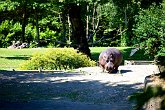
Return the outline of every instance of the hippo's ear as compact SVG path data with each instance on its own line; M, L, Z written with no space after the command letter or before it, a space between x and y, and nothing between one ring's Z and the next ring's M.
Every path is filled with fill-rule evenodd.
M107 59L107 55L103 55L103 59Z
M110 54L110 57L113 58L113 54Z
M113 54L110 54L110 60L114 60L115 58Z

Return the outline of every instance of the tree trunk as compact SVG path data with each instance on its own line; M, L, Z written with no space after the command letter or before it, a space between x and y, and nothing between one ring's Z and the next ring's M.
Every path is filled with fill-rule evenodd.
M66 29L67 31L66 26L66 22L67 16L66 18L67 13L66 15L66 10L63 10L62 15L62 27L63 27L61 39L62 42L66 43L66 39L67 41L66 36ZM66 45L64 44L59 44L63 47Z
M95 31L96 33L95 26L95 19L96 7L96 3L93 3L93 9L92 22L93 25L92 26L93 30L92 43L94 43L96 35ZM93 45L92 44L92 46L93 46Z
M68 38L68 45L70 48L71 38L71 25L69 15L68 16L68 35L69 33Z
M40 42L39 29L38 18L38 14L36 12L36 35L38 46L38 47L42 46L40 44Z
M76 5L78 4L72 3L70 4L69 5L69 15L72 29L72 33L71 38L72 44L74 48L79 50L81 52L85 54L90 57L91 57L91 55L89 47L86 36L85 27L81 19L80 6Z
M41 46L40 43L41 45L40 41L39 30L38 17L38 5L35 10L35 14L36 26L36 38L38 45L39 48Z
M93 27L92 25L93 30L93 34L95 30L95 15L96 9L96 5L97 4L93 3L93 10L92 21Z
M86 23L86 38L88 38L88 32L89 28L88 24L89 22L89 18L88 14L87 14ZM89 12L89 6L87 4L87 13Z
M25 42L25 31L26 23L27 13L26 8L27 2L25 1L23 5L23 13L22 26L22 37L21 41L22 43Z

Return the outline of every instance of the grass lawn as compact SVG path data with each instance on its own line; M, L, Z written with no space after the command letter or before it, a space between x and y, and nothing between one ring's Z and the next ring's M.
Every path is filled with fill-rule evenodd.
M115 47L118 49L123 53L123 59L126 60L154 60L148 57L150 56L144 55L144 50L140 50L136 52L133 56L130 57L130 53L132 48L130 47ZM100 52L110 47L92 47L91 46L90 51L91 49L92 59L97 60L98 60L98 59Z
M24 62L29 59L32 55L33 54L37 52L43 53L47 51L50 48L35 48L31 49L33 48L27 49L12 49L0 48L0 70L8 70L15 69L20 66L18 65ZM151 60L153 59L149 59L149 57L145 55L144 56L144 51L140 50L131 57L129 57L130 51L131 53L131 48L129 47L117 47L118 49L122 51L124 59L125 60ZM91 52L92 56L92 58L93 60L98 61L98 59L100 52L104 50L109 47L90 47Z
M14 68L14 69L18 67L19 65L20 64L29 59L32 55L33 54L36 52L44 52L48 50L46 48L42 48L28 49L12 49L0 48L0 70L6 70L10 69L10 70Z

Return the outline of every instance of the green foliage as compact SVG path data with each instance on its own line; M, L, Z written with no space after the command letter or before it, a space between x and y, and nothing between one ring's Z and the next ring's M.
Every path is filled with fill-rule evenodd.
M25 35L25 41L29 43L38 40L36 37L36 17L38 18L39 32L39 38L43 40L50 39L51 41L47 43L44 47L57 46L55 47L59 46L63 47L67 44L58 44L54 42L60 41L65 42L70 41L69 37L75 32L72 32L68 15L68 9L67 4L72 3L78 3L81 7L81 18L84 24L87 23L87 16L88 18L88 34L96 35L95 36L94 40L98 41L105 35L111 35L101 42L93 45L96 46L120 46L120 44L123 46L132 46L132 41L128 39L131 39L135 37L134 42L138 43L145 40L149 37L154 36L156 37L150 39L146 41L147 48L151 48L154 50L151 52L147 51L147 53L154 54L156 50L154 45L158 45L160 41L162 45L163 44L164 38L164 9L164 2L162 7L158 8L154 7L147 9L152 3L156 3L156 7L164 0L150 0L152 1L144 0L124 0L126 1L120 0L80 0L76 1L72 0L56 0L52 1L48 0L30 0L26 2L26 0L2 0L0 3L0 27L2 27L0 30L0 47L6 47L11 45L11 41L16 40L20 40L22 36L23 24L22 26L23 20L23 14L26 18L25 26L26 24ZM118 35L114 35L110 33L113 29L118 31ZM147 10L141 10L139 13L140 8L144 8ZM116 37L117 38L112 41L111 38ZM164 47L164 44L158 48ZM132 29L134 24L134 31ZM87 6L90 8L87 10ZM158 36L162 36L159 39ZM138 39L142 39L139 42ZM126 30L123 34L121 33ZM148 7L141 6L143 5ZM149 45L152 43L153 45ZM145 37L145 39L142 38Z
M136 22L137 22L134 26L134 36L135 34L134 40L134 44L140 44L140 47L145 49L146 54L148 54L152 57L153 57L159 53L165 46L165 15L165 2L161 5L163 6L156 6L154 5L149 8L150 9L142 10L140 11L138 16L136 16Z
M6 47L10 45L11 45L12 41L13 41L16 40L14 41L20 40L21 36L20 32L21 34L21 26L19 22L14 23L13 21L6 20L4 21L0 24L0 47Z
M12 41L22 40L23 20L24 15L26 18L25 27L26 25L25 32L25 42L32 43L32 42L37 40L36 35L36 16L38 17L39 27L40 36L39 36L41 40L51 39L52 41L43 46L55 45L54 44L55 40L60 40L61 29L61 22L59 22L59 19L61 19L59 15L60 15L59 9L56 3L58 1L54 1L54 3L53 3L50 1L45 1L31 0L27 2L20 0L4 0L0 2L0 14L1 12L0 19L1 17L0 24L0 40L0 47L9 47L7 46L11 45ZM25 10L26 8L26 12ZM26 13L26 17L25 15Z
M4 1L6 2L1 2L0 0L0 11L5 11L9 10L7 11L14 10L15 10L18 5L19 7L19 3L17 2L12 2L9 0Z
M51 49L46 52L43 54L38 53L33 55L30 60L29 60L24 64L21 65L20 69L27 70L34 70L39 69L50 70L65 69L73 69L81 67L94 66L95 64L95 62L91 60L87 56L82 54L83 53L79 53L75 50L71 48L58 48L54 49Z
M127 45L128 40L126 39L128 39L126 33L123 33L121 36L121 41L120 46L122 47L126 47Z
M30 23L26 25L25 30L25 38L28 43L29 43L34 40L36 33L36 31L34 27L31 23Z

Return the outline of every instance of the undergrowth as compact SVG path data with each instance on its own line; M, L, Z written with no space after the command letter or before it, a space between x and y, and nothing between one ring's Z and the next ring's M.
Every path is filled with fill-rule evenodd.
M39 69L46 70L60 70L73 69L81 67L84 67L95 66L97 62L93 61L85 55L79 52L77 52L77 50L70 48L57 48L55 49L49 49L47 52L43 53L35 53L31 58L31 59L27 61L23 64L17 69L26 70L35 70Z

